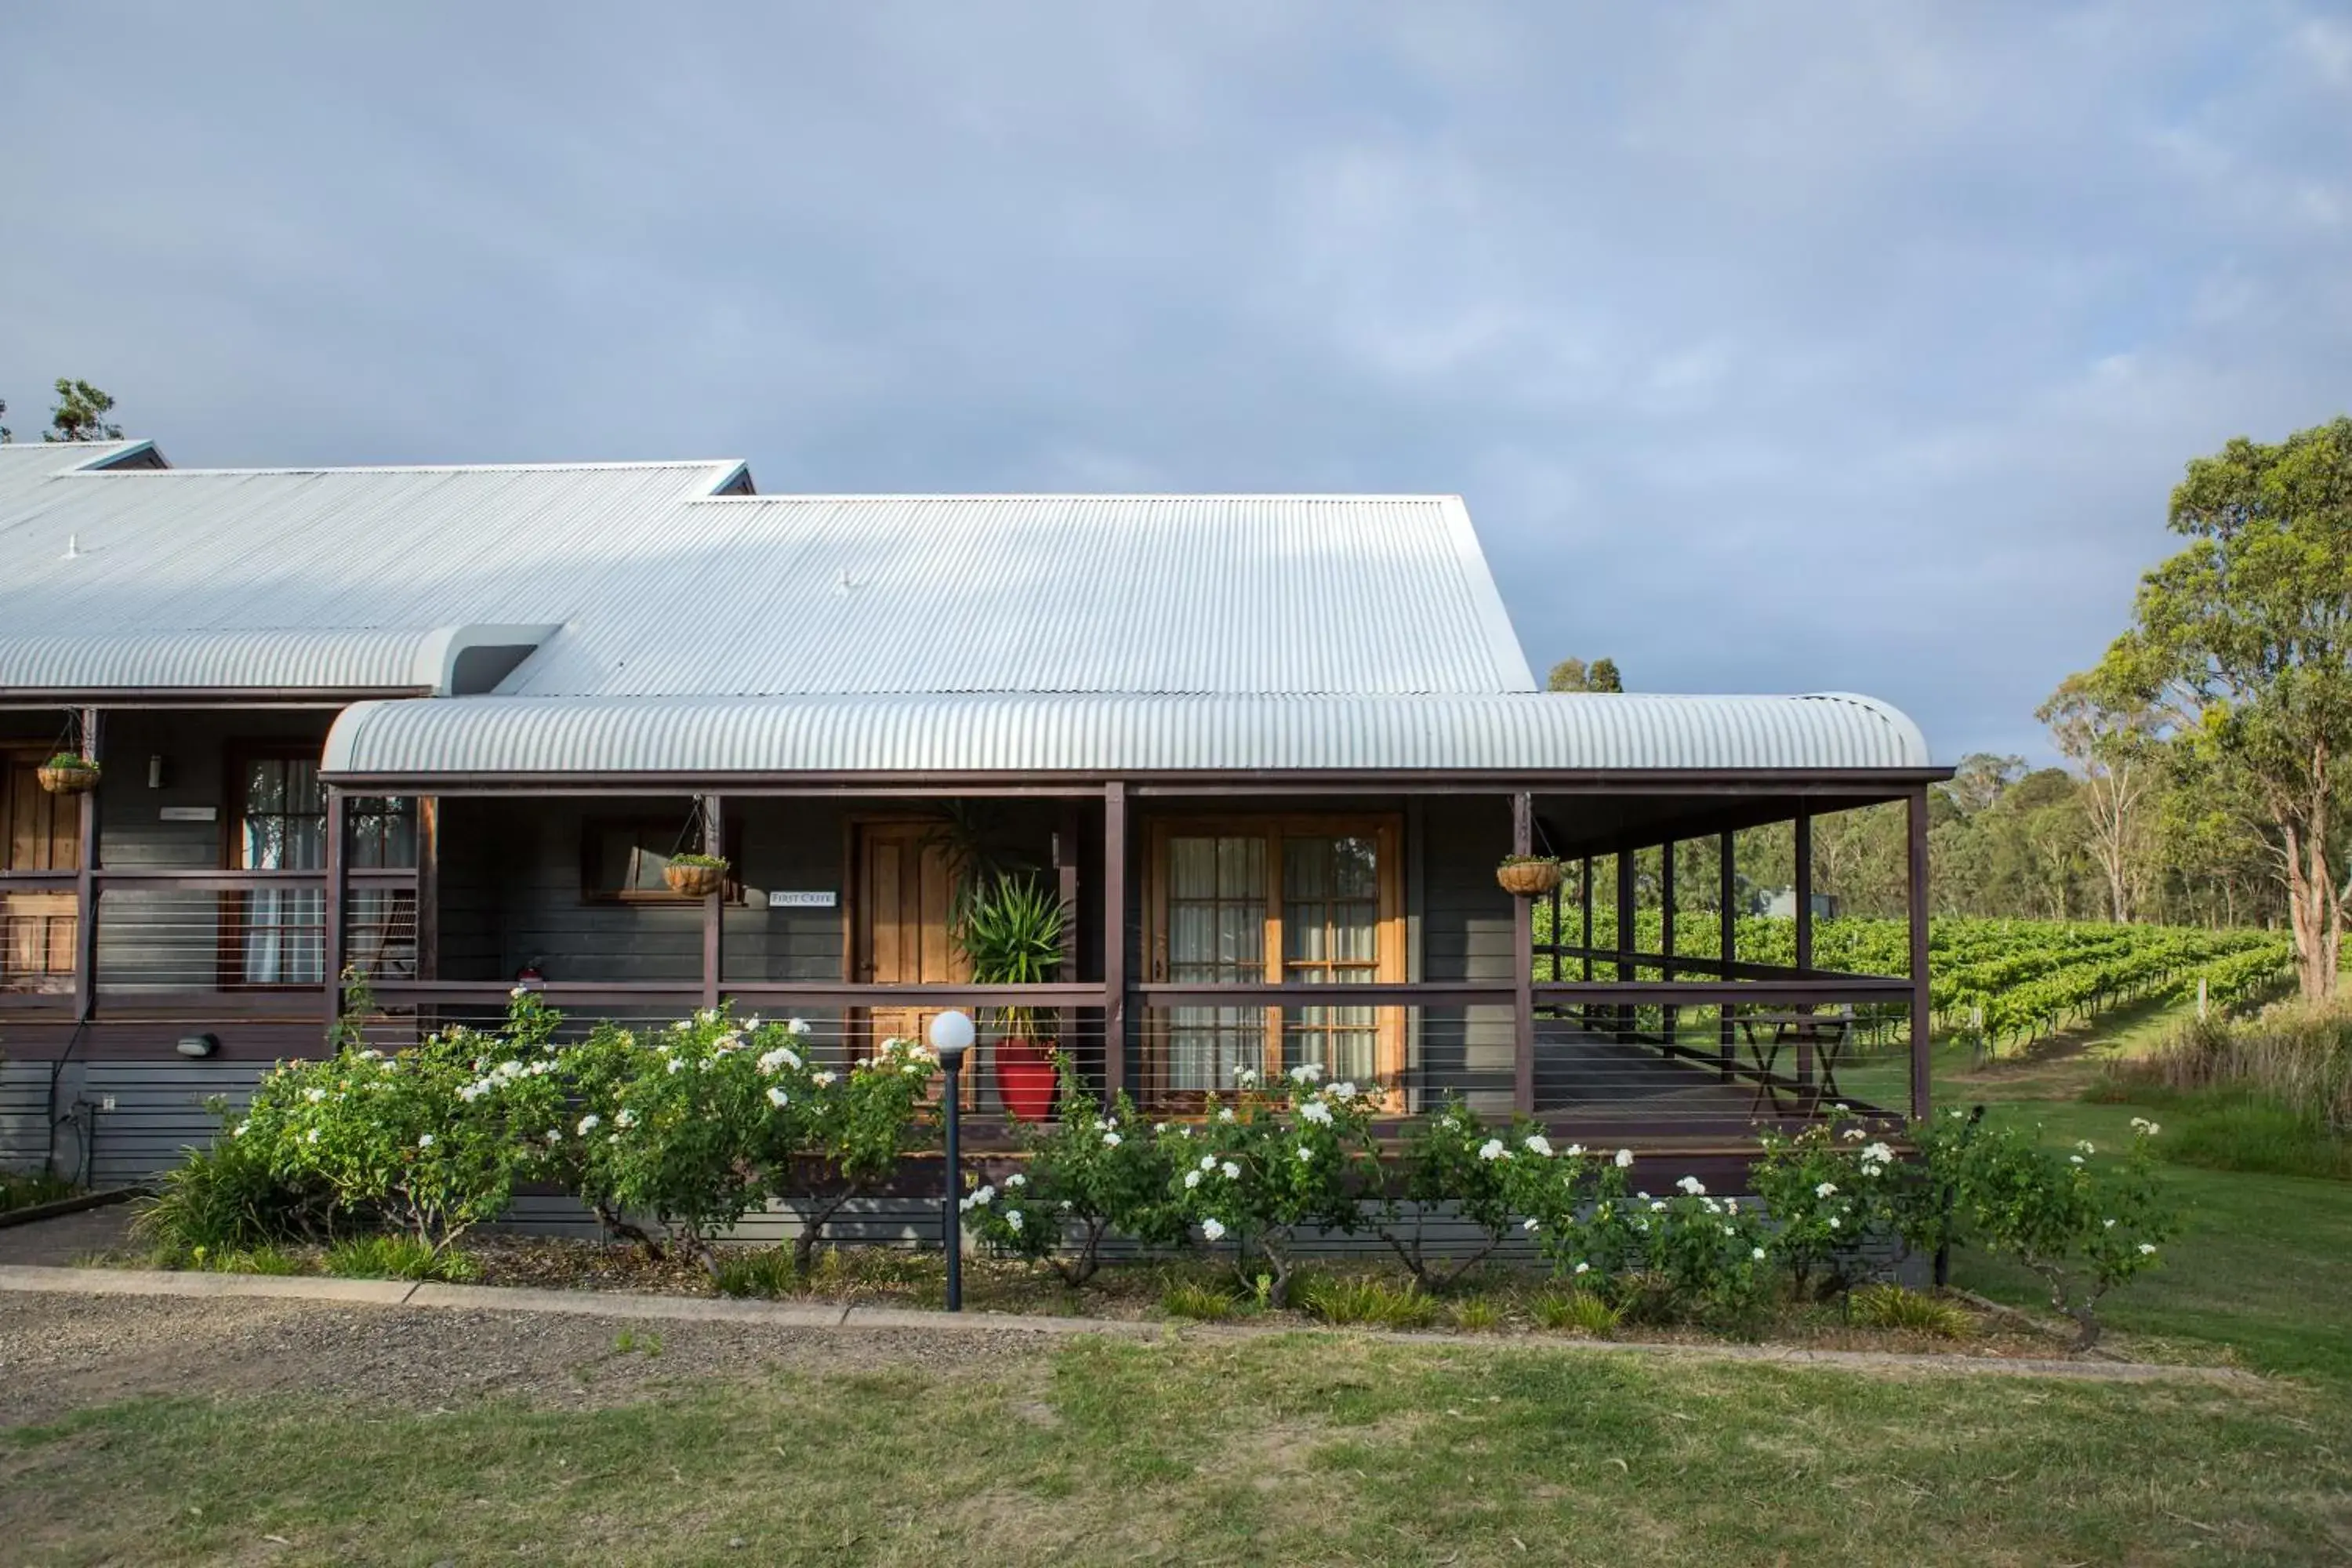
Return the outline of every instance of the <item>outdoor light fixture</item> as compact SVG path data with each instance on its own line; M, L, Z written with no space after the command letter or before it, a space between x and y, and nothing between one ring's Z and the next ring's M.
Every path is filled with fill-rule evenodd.
M951 1008L935 1016L928 1027L929 1040L945 1073L945 1186L942 1213L942 1235L946 1262L946 1309L950 1311L961 1311L961 1285L960 1070L965 1055L974 1042L976 1029L970 1015Z

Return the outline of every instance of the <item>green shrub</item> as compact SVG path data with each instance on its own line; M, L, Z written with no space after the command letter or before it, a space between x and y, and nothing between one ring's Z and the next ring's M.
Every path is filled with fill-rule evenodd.
M1300 1305L1311 1315L1334 1325L1366 1325L1402 1330L1426 1328L1437 1321L1440 1307L1412 1280L1399 1286L1361 1275L1318 1275L1303 1280L1297 1292Z
M352 1025L338 1026L339 1047L324 1060L281 1063L262 1079L233 1138L256 1149L280 1183L326 1190L338 1212L373 1216L408 1234L428 1251L439 1251L472 1226L505 1211L517 1181L537 1173L567 1114L549 1018L535 996L518 988L505 1028L487 1033L456 1026L390 1054L363 1046Z
M478 1271L472 1260L460 1252L408 1235L381 1234L346 1238L330 1247L322 1262L326 1273L341 1278L411 1279L457 1282L475 1278Z
M0 1213L58 1201L75 1195L79 1190L70 1180L45 1172L0 1172Z
M1310 1228L1351 1232L1361 1223L1360 1199L1378 1190L1381 1177L1370 1129L1378 1099L1351 1082L1323 1083L1320 1065L1305 1063L1266 1087L1248 1069L1241 1075L1239 1093L1203 1124L1164 1126L1157 1131L1174 1177L1171 1194L1212 1245L1231 1236L1236 1245L1235 1273L1247 1284L1262 1279L1267 1305L1278 1308L1287 1305L1299 1234Z
M2268 1008L2252 1019L2233 1020L2219 1012L2179 1026L2147 1056L2111 1067L2106 1091L2154 1087L2183 1094L2237 1091L2337 1136L2352 1136L2352 1005L2291 1002Z
M210 1254L199 1247L189 1260L194 1268L215 1272L269 1276L294 1276L308 1272L302 1262L281 1249L271 1245L218 1254Z
M1491 1298L1482 1295L1470 1297L1455 1301L1451 1308L1451 1316L1454 1325L1466 1332L1488 1332L1502 1329L1507 1320L1503 1307Z
M1762 1152L1752 1168L1752 1188L1771 1218L1770 1235L1765 1244L1774 1262L1788 1271L1797 1296L1834 1294L1868 1277L1867 1250L1891 1244L1904 1228L1904 1218L1921 1184L1895 1159L1893 1146L1870 1138L1860 1127L1815 1122L1792 1137L1772 1128L1762 1132Z
M1204 1321L1218 1321L1233 1317L1238 1305L1231 1292L1195 1281L1181 1281L1168 1288L1161 1297L1160 1309L1170 1316Z
M965 1226L982 1239L1016 1256L1045 1261L1074 1289L1085 1285L1099 1270L1101 1244L1114 1231L1151 1248L1173 1246L1186 1237L1188 1224L1184 1210L1171 1194L1175 1179L1169 1150L1177 1140L1141 1134L1134 1104L1122 1092L1107 1115L1073 1079L1065 1076L1057 1116L1040 1128L1020 1127L1016 1134L1028 1158L1024 1169L1005 1175L999 1184L978 1185L961 1201ZM1066 1257L1061 1249L1075 1240Z
M704 1010L639 1039L634 1032L606 1023L560 1057L562 1075L576 1099L560 1125L549 1128L550 1165L585 1199L600 1208L650 1216L668 1239L690 1249L716 1281L721 1273L715 1238L763 1203L772 1171L787 1163L803 1139L815 1092L796 1030L789 1026L739 1024L724 1010Z
M798 1270L794 1268L789 1247L729 1247L719 1254L716 1284L721 1294L732 1297L775 1298L791 1294L803 1282Z
M1913 1129L1932 1183L1951 1194L1955 1232L1960 1238L2013 1258L2043 1279L2053 1309L2076 1322L2078 1351L2091 1348L2102 1332L2096 1308L2105 1295L2158 1262L2161 1245L2178 1230L2178 1217L2155 1181L2150 1147L2158 1125L2135 1117L2131 1145L2123 1158L2102 1160L2087 1140L2065 1153L2042 1148L2018 1128L1983 1124L1955 1111Z
M183 1265L201 1255L230 1255L309 1236L325 1222L325 1194L279 1177L257 1143L225 1135L162 1174L154 1195L135 1203L131 1235L168 1266Z
M801 1222L793 1246L794 1263L804 1275L810 1270L832 1218L851 1200L876 1192L897 1173L907 1156L932 1142L938 1121L927 1105L938 1070L937 1058L916 1042L889 1037L840 1076L806 1062L794 1068L797 1052L775 1070L804 1109L802 1115L783 1126L793 1142L767 1151L768 1194L788 1205Z
M1452 1286L1492 1254L1514 1226L1514 1161L1525 1157L1549 1159L1551 1148L1541 1130L1527 1119L1516 1119L1506 1128L1492 1128L1458 1097L1449 1097L1444 1106L1412 1130L1404 1144L1402 1183L1385 1188L1379 1232L1418 1282L1437 1290ZM1475 1227L1481 1237L1464 1257L1444 1259L1430 1258L1425 1251L1424 1224L1430 1210L1450 1205L1458 1219ZM1411 1204L1413 1217L1405 1220L1403 1205Z
M1624 1318L1623 1310L1593 1290L1571 1289L1540 1296L1533 1303L1533 1316L1538 1325L1544 1329L1581 1334L1592 1337L1606 1337L1619 1327Z
M1969 1313L1957 1304L1943 1298L1890 1284L1867 1285L1852 1292L1847 1300L1850 1321L1867 1327L1922 1333L1946 1339L1967 1338L1974 1325Z

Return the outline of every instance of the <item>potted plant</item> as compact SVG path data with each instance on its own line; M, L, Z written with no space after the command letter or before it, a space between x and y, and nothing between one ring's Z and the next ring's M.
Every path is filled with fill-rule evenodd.
M1070 914L1066 904L1036 879L1001 875L973 890L959 930L959 940L971 966L971 980L977 984L1038 984L1051 982L1060 963ZM992 1051L996 1090L1007 1111L1025 1121L1044 1121L1052 1116L1060 1065L1051 1043L1043 1039L1035 1009L1013 1005L998 1011L995 1020L999 1032Z
M664 879L672 891L684 897L703 898L719 890L730 863L724 858L702 853L682 853L670 857L664 868Z
M1506 892L1519 897L1537 897L1549 894L1560 886L1563 868L1559 860L1549 857L1514 855L1504 857L1496 870L1497 882Z
M70 752L59 752L37 769L38 782L45 790L56 795L77 795L95 789L100 778L100 768L96 761Z

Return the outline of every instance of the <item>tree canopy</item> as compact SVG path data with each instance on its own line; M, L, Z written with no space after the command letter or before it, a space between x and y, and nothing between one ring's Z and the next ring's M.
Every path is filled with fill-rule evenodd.
M60 377L54 383L58 402L53 405L50 429L43 437L48 442L80 442L121 439L123 431L106 418L115 406L115 399L86 381Z
M1547 679L1547 689L1553 691L1622 693L1623 688L1618 668L1612 658L1603 657L1590 663L1580 658L1564 658L1553 666Z

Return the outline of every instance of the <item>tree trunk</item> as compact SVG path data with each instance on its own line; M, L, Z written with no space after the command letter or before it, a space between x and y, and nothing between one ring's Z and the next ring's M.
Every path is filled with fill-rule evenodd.
M2300 825L2284 825L2290 927L2295 954L2300 994L2306 1001L2327 1001L2336 995L2341 946L2342 905L2332 881L2326 844L2323 816L2309 832Z

